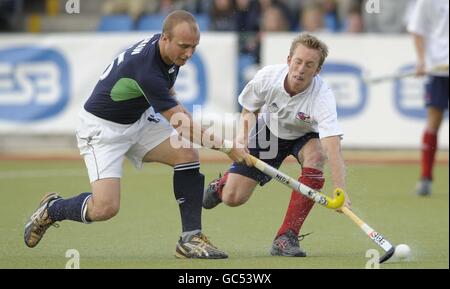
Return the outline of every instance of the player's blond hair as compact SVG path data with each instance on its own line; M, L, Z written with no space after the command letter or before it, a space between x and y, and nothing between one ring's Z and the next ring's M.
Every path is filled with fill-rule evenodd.
M290 52L290 56L292 56L297 47L301 44L308 48L318 50L320 54L319 67L320 68L323 64L325 60L328 55L328 48L326 44L313 35L308 33L302 33L294 39L291 45Z
M170 38L172 35L173 29L179 24L185 22L191 25L192 29L197 32L199 31L198 25L194 16L190 13L184 10L175 10L166 17L163 24L163 33L167 34Z

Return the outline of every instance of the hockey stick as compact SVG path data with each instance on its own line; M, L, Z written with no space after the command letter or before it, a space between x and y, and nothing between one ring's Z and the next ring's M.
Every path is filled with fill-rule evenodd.
M264 162L253 156L249 154L249 157L254 166L255 167L262 172L272 177L281 183L304 195L315 202L320 204L328 208L332 209L336 209L340 208L343 204L345 200L345 196L344 192L340 189L336 189L333 193L333 199L326 196L322 193L311 188L301 183L278 170Z
M380 258L379 263L383 263L393 256L395 249L393 245L380 234L373 229L352 212L349 208L342 206L345 200L345 193L340 189L335 190L333 199L331 199L320 192L316 191L301 183L295 180L264 162L251 155L249 155L250 160L257 169L277 180L279 182L297 191L316 202L330 209L339 209L354 222L379 246L387 253Z
M381 82L402 79L407 77L411 77L416 75L416 71L404 71L406 72L401 72L399 73L380 76L379 77L367 78L365 80L366 83L371 84L376 84ZM434 73L441 72L448 72L449 70L449 66L447 65L438 65L427 71L424 73L427 75Z
M387 253L380 258L379 263L383 263L392 257L396 248L387 240L380 234L368 225L357 216L349 209L346 207L341 207L341 211L360 227L361 230L365 232L377 245L383 249Z

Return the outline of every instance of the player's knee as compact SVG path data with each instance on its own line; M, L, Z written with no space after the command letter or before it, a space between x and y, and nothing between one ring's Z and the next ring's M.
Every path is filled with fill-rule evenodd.
M90 216L92 220L99 221L107 220L112 218L118 214L120 206L117 204L107 204L99 206L95 206L93 210L90 212Z
M231 207L236 207L241 205L245 203L248 199L242 194L235 190L224 190L222 193L222 202L227 205Z
M241 205L245 203L245 200L244 200L235 194L230 194L228 195L223 195L222 198L223 203L231 207L236 207Z
M180 163L184 163L193 162L199 161L199 157L198 150L196 149L183 149L178 158L178 162Z
M324 152L322 151L317 151L307 155L305 158L304 164L303 162L304 167L313 167L318 169L323 167L326 161L326 157L327 158Z

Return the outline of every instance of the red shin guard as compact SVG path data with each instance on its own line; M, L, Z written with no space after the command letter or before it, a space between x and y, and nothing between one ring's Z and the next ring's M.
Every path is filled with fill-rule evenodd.
M300 193L292 190L290 202L285 217L284 221L282 225L277 234L277 236L281 235L285 233L291 229L294 233L298 235L301 228L305 220L313 206L314 202ZM303 168L302 175L299 179L300 182L306 185L315 190L321 190L324 184L324 179L322 171L312 168Z
M422 166L421 178L430 179L431 181L432 177L432 173L437 147L437 134L428 132L429 131L425 131L423 135L422 144Z

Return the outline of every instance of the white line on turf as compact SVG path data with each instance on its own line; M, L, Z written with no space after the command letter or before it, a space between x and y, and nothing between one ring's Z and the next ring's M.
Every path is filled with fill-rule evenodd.
M37 170L20 170L0 171L0 179L9 179L32 178L41 178L64 177L87 177L88 175L86 169L43 169ZM124 173L125 176L141 174L145 174L146 173L144 169L140 170L130 170ZM165 175L171 174L171 171L154 171L149 168L150 173L152 176Z
M4 171L0 171L0 179L28 178L36 178L59 177L68 177L87 176L87 171L79 169L51 169L47 170L18 170Z

